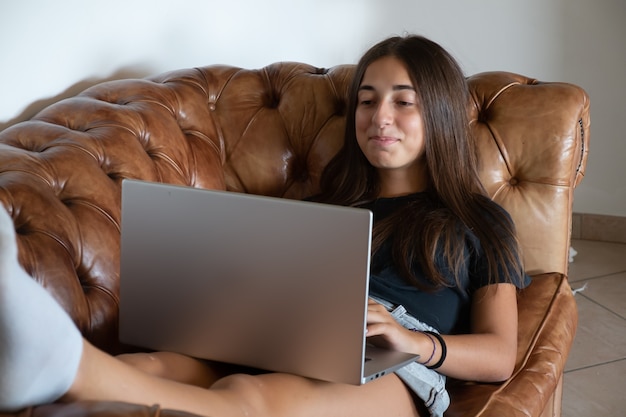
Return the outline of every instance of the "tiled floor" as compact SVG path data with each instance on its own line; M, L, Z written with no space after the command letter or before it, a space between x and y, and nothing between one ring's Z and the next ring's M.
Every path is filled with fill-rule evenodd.
M569 278L573 289L585 288L576 293L579 315L577 334L565 370L562 417L626 417L626 244L612 243L584 240L572 240L572 246L578 253L570 265Z

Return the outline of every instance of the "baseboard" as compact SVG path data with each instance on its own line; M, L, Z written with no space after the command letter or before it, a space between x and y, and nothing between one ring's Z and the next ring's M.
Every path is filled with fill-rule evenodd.
M593 240L609 242L626 243L626 217L579 213L573 213L572 220L572 238L576 239Z

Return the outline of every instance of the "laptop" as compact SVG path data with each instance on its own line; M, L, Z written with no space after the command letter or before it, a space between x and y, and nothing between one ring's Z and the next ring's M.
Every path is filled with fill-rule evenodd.
M163 351L172 351L199 358L330 381L359 385L380 377L416 360L416 355L376 348L367 343L365 336L372 222L372 214L369 210L222 191L216 191L126 179L122 185L121 263L120 294L120 339L123 343Z

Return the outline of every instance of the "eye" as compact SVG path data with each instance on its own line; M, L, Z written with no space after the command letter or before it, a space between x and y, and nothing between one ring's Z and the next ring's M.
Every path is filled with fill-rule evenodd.
M359 91L357 97L357 106L369 107L375 104L377 99L377 95L373 89L373 88L367 86L363 86Z
M411 90L402 90L397 93L394 97L395 104L400 107L411 107L415 106L417 102L417 98L415 93Z
M364 95L358 98L358 105L361 106L370 106L374 104L375 103L375 99L369 95Z

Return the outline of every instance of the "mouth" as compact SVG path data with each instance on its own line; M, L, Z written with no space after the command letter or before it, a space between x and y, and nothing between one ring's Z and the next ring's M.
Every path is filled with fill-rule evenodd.
M400 141L399 139L395 137L385 136L371 136L369 140L381 146L388 146Z

